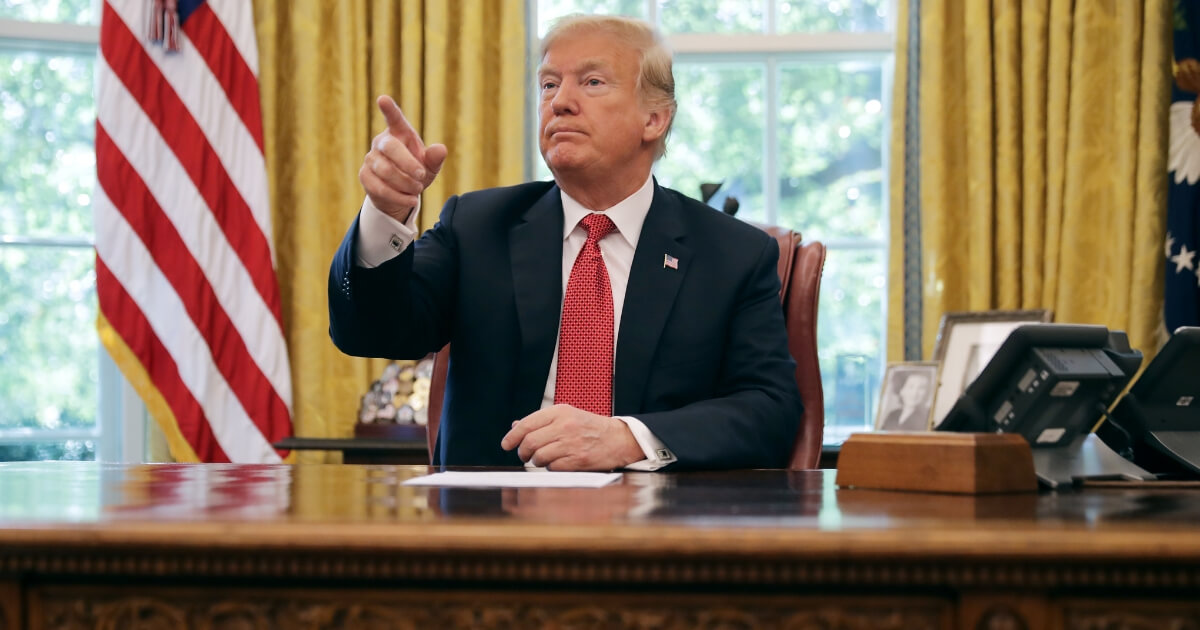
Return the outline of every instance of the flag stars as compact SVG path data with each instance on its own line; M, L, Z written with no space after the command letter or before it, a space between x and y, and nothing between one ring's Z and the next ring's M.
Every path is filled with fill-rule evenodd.
M1175 240L1173 236L1168 232L1165 244L1165 256L1171 259L1173 247Z
M1193 260L1196 252L1188 250L1186 244L1181 244L1179 253L1169 259L1176 264L1176 274L1186 269L1191 270L1195 268Z

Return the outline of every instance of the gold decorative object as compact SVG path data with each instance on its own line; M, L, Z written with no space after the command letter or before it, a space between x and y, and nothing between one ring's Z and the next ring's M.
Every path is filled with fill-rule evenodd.
M380 378L372 383L369 389L362 397L358 414L358 421L362 424L415 424L423 426L427 424L427 411L430 382L432 371L432 357L414 363L404 364L392 361L386 365Z

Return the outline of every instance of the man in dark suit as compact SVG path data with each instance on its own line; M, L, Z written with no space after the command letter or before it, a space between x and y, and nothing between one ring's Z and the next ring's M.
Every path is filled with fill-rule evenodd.
M675 106L671 59L658 33L638 20L596 16L562 20L543 40L540 85L539 144L555 180L473 192L447 200L437 225L413 242L420 193L432 182L448 153L444 145L425 145L389 96L377 100L389 127L375 139L359 174L368 198L332 262L329 288L331 337L347 354L416 359L451 342L451 357L435 462L448 465L533 465L558 470L778 467L787 463L802 410L778 297L777 246L767 234L655 183L650 168L663 153Z

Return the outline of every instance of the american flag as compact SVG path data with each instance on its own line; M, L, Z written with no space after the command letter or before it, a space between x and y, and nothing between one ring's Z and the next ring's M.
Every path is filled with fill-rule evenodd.
M291 381L273 258L258 83L258 61L251 2L244 0L105 0L101 19L100 58L96 61L97 91L96 151L98 183L94 198L100 338L166 433L174 457L181 461L280 462L282 454L270 444L291 434Z

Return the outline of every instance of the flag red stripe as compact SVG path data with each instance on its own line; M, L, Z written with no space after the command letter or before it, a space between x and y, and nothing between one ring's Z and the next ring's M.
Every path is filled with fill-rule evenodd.
M152 381L172 410L181 433L201 461L226 463L230 461L216 440L200 405L180 378L175 360L157 337L137 305L97 255L96 262L97 292L100 309L106 316L110 324L145 368Z
M265 235L258 227L248 206L237 190L198 124L135 37L109 4L105 3L101 31L101 50L110 67L135 99L144 105L143 109L186 170L220 225L227 239L243 263L263 300L282 328L280 299L270 251Z
M204 59L218 81L222 86L231 104L257 144L259 151L263 153L263 142L258 82L254 74L241 55L225 28L207 3L201 3L189 16L183 26L183 31Z
M101 124L97 122L95 143L99 183L112 203L122 214L149 251L159 270L168 280L179 296L192 321L212 352L213 361L246 412L270 443L288 435L290 428L288 409L250 354L240 334L221 305L214 290L173 225L166 216L141 177L113 142Z

